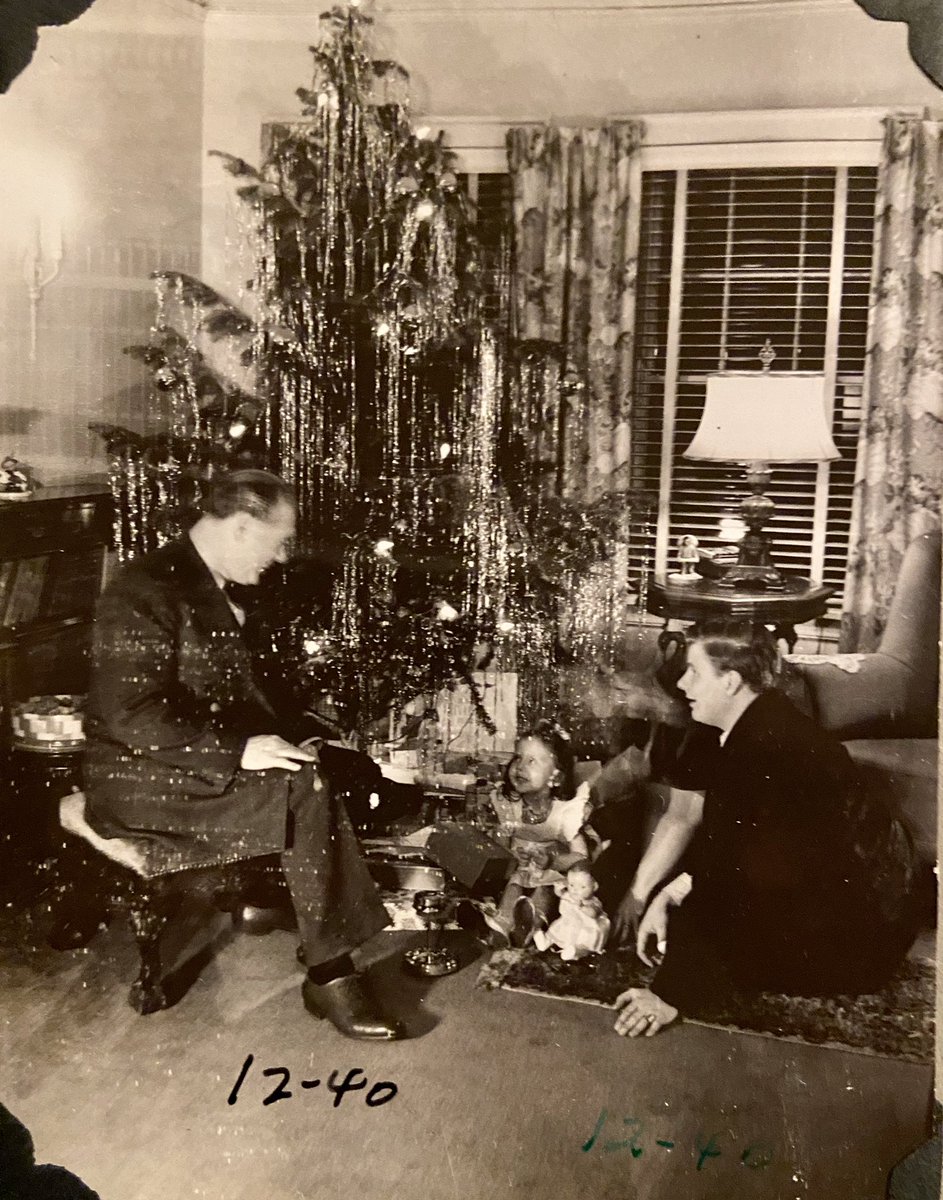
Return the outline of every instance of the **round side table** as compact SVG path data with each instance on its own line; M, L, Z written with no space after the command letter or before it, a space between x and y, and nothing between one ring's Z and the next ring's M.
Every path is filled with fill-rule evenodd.
M683 645L685 639L681 632L667 629L671 620L693 621L715 617L740 618L772 627L776 637L785 639L791 653L797 641L794 625L825 615L828 601L836 589L799 576L786 576L784 589L764 591L722 587L713 579L699 579L689 583L677 583L660 577L651 581L649 597L650 612L665 618L665 626L659 641L663 652L673 641Z

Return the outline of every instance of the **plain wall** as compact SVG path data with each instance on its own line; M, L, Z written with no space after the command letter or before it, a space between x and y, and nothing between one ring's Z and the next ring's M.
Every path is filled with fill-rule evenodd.
M648 0L625 3L523 0L389 0L374 7L376 56L395 58L411 72L414 112L439 118L468 117L503 120L596 120L607 115L783 109L924 106L940 102L941 94L908 57L905 25L872 20L851 0L705 0L700 5ZM299 0L219 0L207 16L204 113L205 145L258 161L261 123L298 116L294 87L310 83L311 59L306 47L318 40L317 10ZM203 277L222 288L232 288L243 268L226 261L226 244L238 232L230 185L217 162L205 160Z
M35 59L0 99L0 138L5 168L0 193L0 458L9 453L32 465L43 483L72 479L104 471L108 464L101 439L87 430L91 420L142 427L148 395L145 369L122 352L126 345L146 341L155 310L150 272L160 266L198 271L201 217L202 125L202 11L184 0L98 0L73 24L42 30ZM38 215L43 220L46 258L57 226L64 250L59 274L44 290L38 304L35 362L29 356L29 300L22 259Z

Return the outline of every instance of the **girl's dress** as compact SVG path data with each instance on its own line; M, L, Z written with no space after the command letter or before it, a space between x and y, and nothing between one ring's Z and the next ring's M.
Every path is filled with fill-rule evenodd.
M525 823L523 802L497 793L492 799L492 804L500 825L510 836L511 848L516 851L523 850L524 859L532 858L527 853L528 846L533 844L534 850L549 843L555 843L557 849L566 851L584 827L588 813L588 805L585 793L579 793L569 800L553 800L545 820L538 823ZM509 881L529 889L541 886L551 886L564 880L564 875L558 870L527 860L517 868Z

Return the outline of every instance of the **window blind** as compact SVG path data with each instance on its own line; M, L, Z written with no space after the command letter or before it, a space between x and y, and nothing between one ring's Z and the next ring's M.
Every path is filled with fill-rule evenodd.
M829 613L840 614L847 554L864 370L877 168L857 167L671 170L644 172L636 318L636 356L631 449L631 485L661 496L657 522L631 527L630 573L638 577L645 564L674 570L678 538L693 532L708 551L723 548L720 519L737 515L746 488L740 466L689 461L682 457L699 423L709 371L760 369L759 351L768 337L777 355L772 370L824 371L833 403L832 434L842 458L830 464L787 464L775 466L770 492L778 507L769 531L775 560L784 569L809 575L837 589ZM500 270L510 217L510 185L506 173L463 175L462 182L475 207L486 276Z
M502 274L508 270L507 253L509 244L511 220L511 191L510 176L505 172L469 173L459 176L460 183L470 203L470 209L480 250L481 315L485 321L497 321L504 317L502 296L505 290L502 286Z
M720 518L736 516L745 490L742 467L683 459L701 418L708 372L761 369L758 353L768 338L775 352L773 371L823 371L834 402L833 437L842 457L832 464L775 465L769 493L778 505L769 532L777 565L837 587L831 611L839 613L846 561L864 366L876 178L874 167L652 171L644 174L636 321L637 341L631 459L633 484L660 492L659 519L654 529L633 531L630 557L637 572L647 558L660 570L675 568L677 540L694 533L707 551L721 549Z

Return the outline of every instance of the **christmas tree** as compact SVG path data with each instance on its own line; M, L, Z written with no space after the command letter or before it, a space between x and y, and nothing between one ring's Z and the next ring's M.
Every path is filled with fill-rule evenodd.
M463 679L482 724L491 726L471 669L492 663L524 673L524 718L549 702L557 598L564 582L610 551L623 519L624 498L608 497L589 511L557 497L526 451L541 409L541 387L554 386L553 347L513 346L508 335L506 253L487 261L476 240L474 215L443 137L410 123L407 73L398 64L370 56L370 18L355 4L323 14L311 86L297 89L302 111L297 122L269 127L262 165L219 153L245 207L254 259L248 304L239 308L196 279L169 272L157 277L158 311L148 345L131 348L154 372L153 428L143 433L98 426L111 450L118 554L128 557L178 534L211 475L235 465L265 465L293 483L299 501L298 557L260 604L263 650L276 677L342 730L367 736L387 714Z

